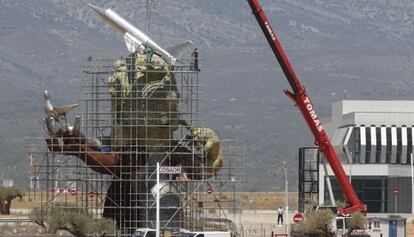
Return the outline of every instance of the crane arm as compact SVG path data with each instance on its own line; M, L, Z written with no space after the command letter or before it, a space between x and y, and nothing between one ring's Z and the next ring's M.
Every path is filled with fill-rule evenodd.
M359 211L366 211L366 207L360 200L348 179L340 161L321 122L316 113L313 105L303 86L297 77L280 43L267 18L258 0L247 0L263 32L287 79L291 87L293 92L286 90L284 91L289 98L293 100L298 107L311 131L314 136L319 149L324 155L330 166L343 192L346 201L349 206L338 211L342 214L347 214Z

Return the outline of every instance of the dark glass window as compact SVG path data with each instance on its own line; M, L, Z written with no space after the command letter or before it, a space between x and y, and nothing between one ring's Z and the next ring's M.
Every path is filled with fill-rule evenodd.
M365 163L369 163L370 162L371 148L371 131L370 127L368 127L365 129L366 133L366 146L365 159Z
M388 202L388 192L387 177L352 177L352 184L358 196L367 206L370 212L387 212ZM336 179L333 176L331 179L332 187L334 194L335 198L343 201L343 196L342 192L339 187ZM326 193L325 194L326 199L329 203L329 197L327 189L325 189Z
M376 129L376 163L380 163L381 151L381 129L382 128L378 127Z
M407 163L410 164L410 158L412 151L413 153L412 138L412 128L407 128Z
M371 128L367 127L366 129L365 127L365 145L366 143L365 152L365 163L369 163L369 161L371 153Z
M344 222L343 224L343 219L338 219L336 220L337 226L336 225L337 229L343 229L344 225L343 226Z
M352 186L353 186L355 190L362 190L363 186L363 180L359 179L352 179Z
M381 212L381 201L367 201L363 202L367 205L367 208L369 211L370 212L376 213Z
M397 148L396 159L396 163L399 164L401 163L402 147L402 130L401 132L402 128L401 127L397 127Z
M378 188L369 188L365 187L365 190L364 197L366 201L373 200L381 200L382 191L379 187L382 187L381 186L377 187Z
M365 179L364 182L365 180L364 185L364 187L372 188L376 188L381 187L381 180L379 179Z
M354 148L353 163L359 163L360 157L361 148L360 133L360 128L356 128L358 129L354 129Z
M386 138L387 142L386 149L386 163L389 164L391 159L392 145L391 146L392 142L391 131L391 127L387 127L386 130Z

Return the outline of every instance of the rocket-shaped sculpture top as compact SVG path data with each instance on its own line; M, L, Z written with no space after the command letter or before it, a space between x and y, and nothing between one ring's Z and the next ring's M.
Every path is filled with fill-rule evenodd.
M147 35L123 18L110 8L104 9L97 7L91 4L88 4L101 18L113 28L117 31L123 34L125 42L129 51L133 53L137 51L143 51L147 47L151 48L154 52L165 58L170 64L174 65L177 59L177 58L167 51L160 46Z

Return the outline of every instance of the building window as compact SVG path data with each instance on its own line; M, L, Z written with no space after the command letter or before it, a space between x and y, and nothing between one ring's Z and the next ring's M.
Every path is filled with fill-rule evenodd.
M391 160L392 148L392 140L391 131L391 127L387 127L386 130L386 138L387 142L386 147L386 163L389 164Z
M396 160L396 164L401 164L402 148L402 130L401 132L402 128L401 127L397 127L397 147Z
M380 163L381 151L381 145L382 147L381 140L381 129L382 128L378 127L376 129L376 163Z
M371 176L373 177L364 177L358 176L352 178L352 185L358 196L367 206L369 212L378 213L387 212L388 208L388 195L387 177ZM342 191L339 186L337 180L333 177L331 181L334 197L339 200L343 201L343 195ZM326 187L325 192L325 200L329 200L329 195Z
M414 129L414 127L408 127L407 130L407 164L410 164L411 153L413 152L412 137L412 129Z
M380 221L374 221L374 229L380 229L381 228Z
M371 147L371 131L370 127L368 127L365 129L366 133L366 146L365 159L365 163L370 163Z
M361 146L360 135L360 129L358 128L359 129L354 129L354 143L353 141L354 148L353 163L359 163L360 157Z

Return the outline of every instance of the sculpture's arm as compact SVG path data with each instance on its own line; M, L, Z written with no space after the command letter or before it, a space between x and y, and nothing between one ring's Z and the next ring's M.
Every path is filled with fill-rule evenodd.
M216 175L223 165L224 161L223 153L221 147L219 138L215 131L209 128L193 126L190 128L190 132L192 133L195 144L201 148L203 153L203 156L207 159L207 163L205 169L204 167L203 174L207 177L211 177Z
M90 146L86 144L80 144L73 141L77 141L74 139L68 138L68 143L63 145L59 144L58 139L54 138L46 138L49 151L61 153L67 155L71 155L75 156L79 158L83 161L93 170L100 173L105 174L114 174L116 171L116 167L119 162L119 157L114 155L101 152L94 149Z

